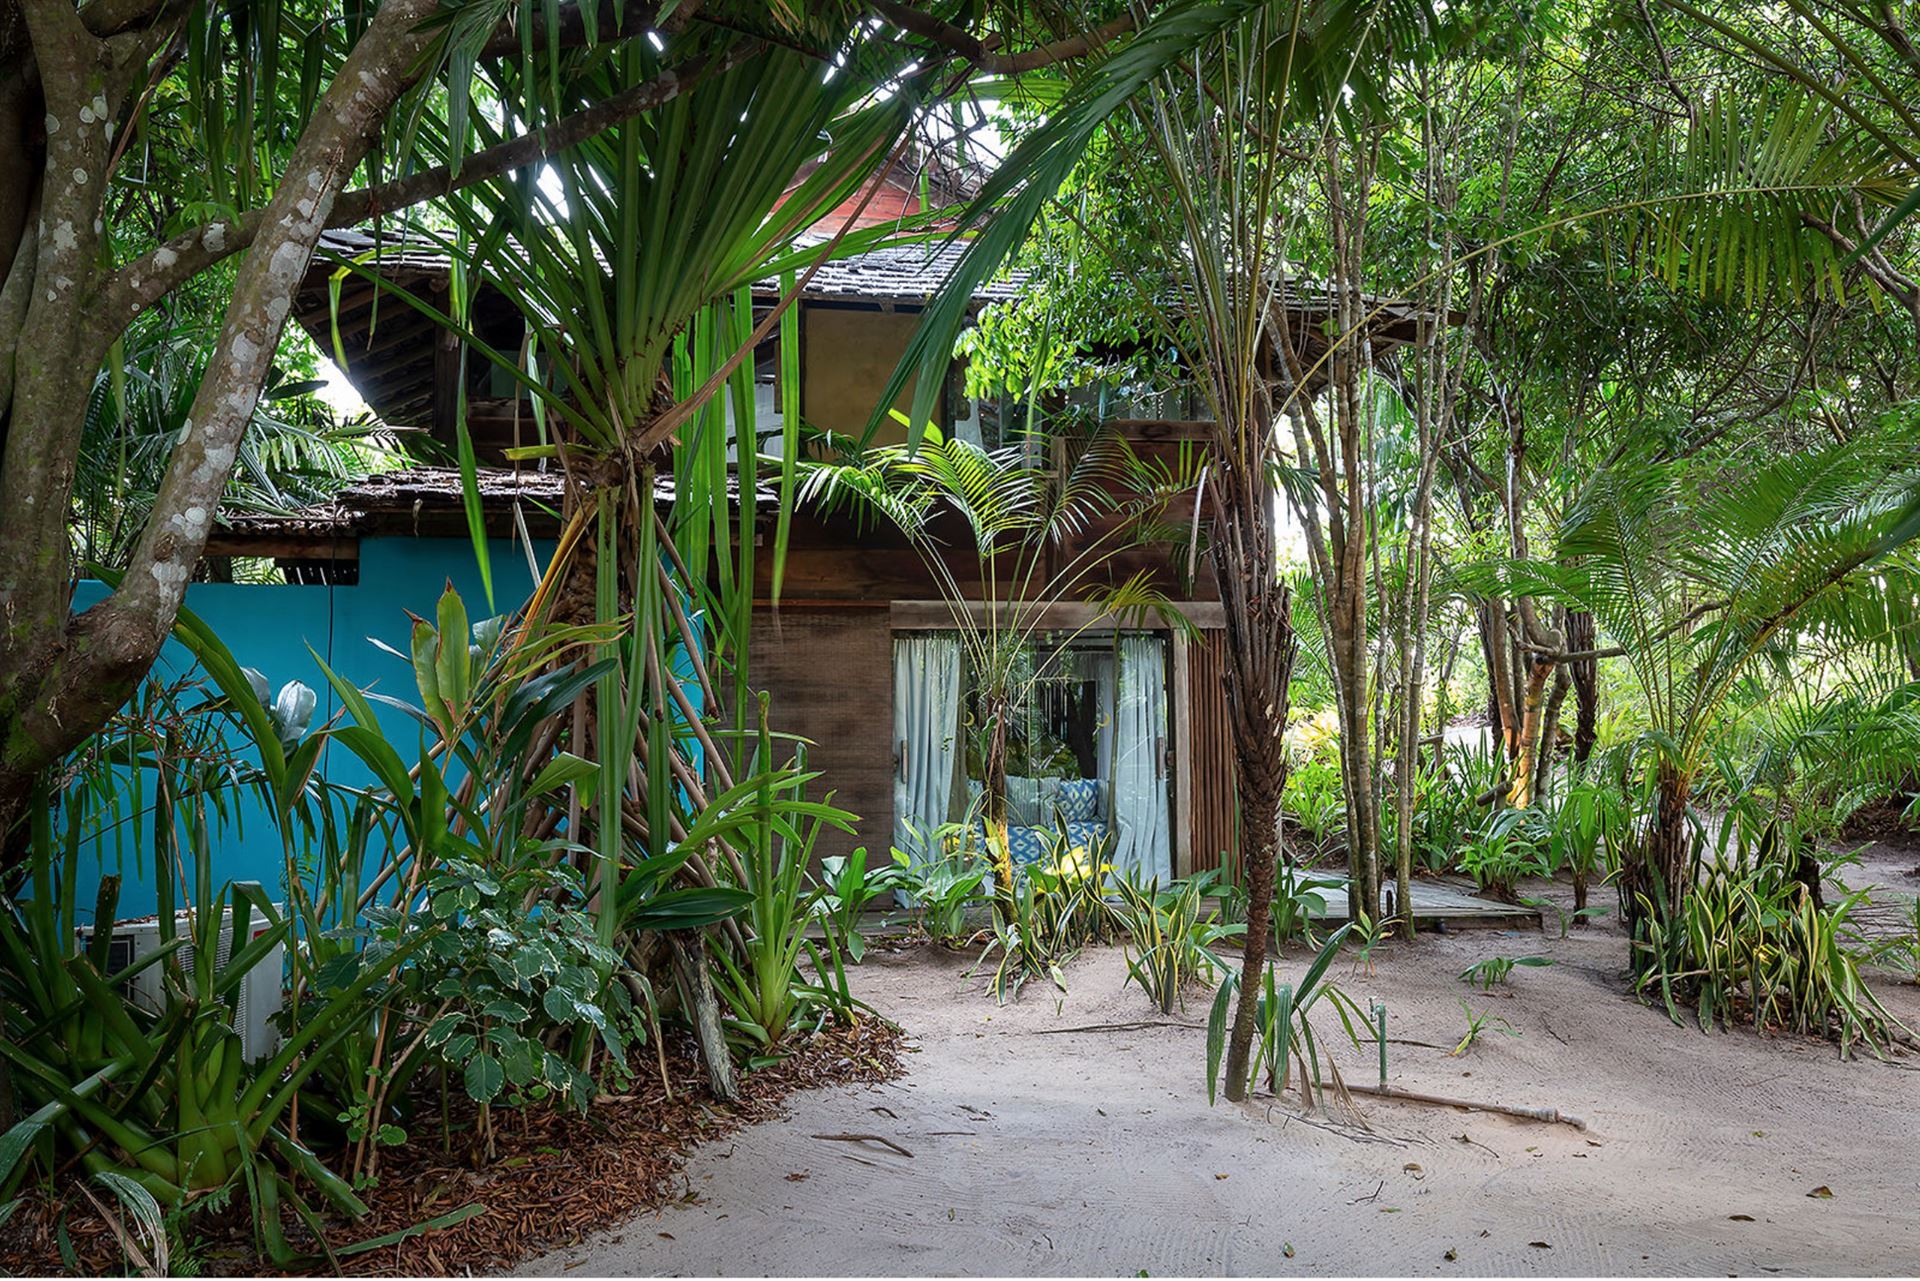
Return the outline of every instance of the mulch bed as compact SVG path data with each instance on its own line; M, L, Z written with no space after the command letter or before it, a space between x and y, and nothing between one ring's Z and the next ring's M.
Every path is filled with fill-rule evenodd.
M722 1105L711 1096L690 1042L669 1042L667 1090L656 1069L636 1083L633 1094L603 1099L584 1115L549 1108L495 1109L496 1154L482 1169L469 1164L463 1151L472 1116L456 1113L454 1153L442 1153L437 1123L422 1118L413 1141L384 1155L377 1185L362 1192L370 1214L331 1234L335 1250L379 1238L478 1203L486 1209L465 1221L340 1260L349 1275L453 1275L502 1270L531 1255L577 1243L591 1233L692 1195L678 1176L685 1159L697 1145L781 1114L788 1095L809 1088L885 1081L900 1075L899 1030L870 1017L851 1028L828 1028L779 1062L742 1077L740 1104ZM111 1228L83 1194L74 1189L62 1197L30 1192L0 1235L0 1274L53 1276L64 1272L56 1228L63 1214L74 1253L89 1274L118 1274L126 1267ZM272 1270L253 1254L244 1203L195 1224L197 1260L207 1274L261 1274Z
M1920 851L1920 835L1904 816L1906 797L1877 799L1855 811L1841 827L1838 838L1845 843L1877 842L1899 849Z

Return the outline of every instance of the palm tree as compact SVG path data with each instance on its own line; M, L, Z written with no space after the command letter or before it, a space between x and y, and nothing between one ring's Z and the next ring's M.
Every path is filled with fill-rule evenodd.
M1694 884L1692 795L1731 694L1758 664L1779 657L1797 636L1868 637L1886 589L1879 571L1888 556L1920 534L1920 439L1901 431L1710 476L1684 463L1661 463L1635 453L1598 474L1575 502L1561 526L1552 562L1509 562L1500 572L1509 590L1531 591L1592 614L1609 647L1550 656L1558 661L1615 656L1625 660L1647 719L1654 808L1638 834L1622 879L1622 905L1640 934L1647 919L1676 913Z
M1235 19L1227 28L1199 21L1200 5L1169 12L1123 51L1080 78L1060 112L1014 150L1014 169L990 182L970 216L996 213L934 304L881 402L889 405L917 372L913 422L925 421L944 358L963 323L967 296L1019 242L1103 126L1072 109L1089 102L1125 103L1124 127L1103 134L1127 151L1128 176L1155 232L1144 237L1159 257L1129 265L1140 286L1140 303L1191 372L1211 420L1205 496L1213 529L1210 551L1226 617L1225 656L1249 910L1239 999L1227 1052L1224 1088L1229 1100L1245 1096L1276 874L1289 682L1295 650L1289 594L1277 575L1274 526L1280 421L1325 386L1325 361L1303 370L1290 357L1285 305L1302 158L1318 152L1354 108L1379 105L1386 82L1401 67L1441 48L1446 32L1424 0L1269 0L1232 6ZM1333 347L1345 348L1363 325L1355 297L1340 296ZM1172 71L1150 62L1153 37L1182 52Z
M944 435L929 425L917 447L903 444L865 448L844 441L841 459L806 463L802 499L883 520L902 533L922 560L959 634L986 739L984 751L984 803L1002 898L1011 892L1006 796L1009 715L1044 672L1023 662L1056 604L1079 599L1098 608L1073 631L1077 635L1102 621L1154 612L1176 626L1187 622L1143 571L1121 582L1108 581L1104 571L1115 554L1155 536L1149 518L1175 496L1193 491L1193 478L1180 466L1143 461L1120 437L1101 431L1067 442L1068 461L1058 469L1031 461L1051 443L1043 435L994 449ZM954 533L965 537L965 560L975 571L971 582L950 558Z
M675 98L560 151L544 170L529 167L467 186L448 201L455 233L436 237L458 264L451 316L411 297L512 378L527 396L534 443L511 452L519 464L560 467L567 478L559 541L526 612L536 620L597 626L601 674L573 712L559 715L577 751L600 759L591 794L577 799L603 945L615 944L629 842L658 858L687 841L711 803L777 768L748 720L752 695L745 672L753 592L755 470L750 355L756 343L749 290L756 281L820 261L855 237L803 248L800 238L894 158L919 105L899 79L911 56L850 21L812 23L780 44L742 37ZM685 34L571 55L557 71L502 64L495 94L519 120L473 119L483 145L654 86L712 40ZM499 351L471 330L469 281L488 283L515 304L528 335L517 350ZM748 885L753 858L714 838L686 864L694 883ZM490 581L475 481L477 459L462 420L458 445L482 579ZM732 1092L717 1019L698 1023L716 1091ZM674 472L676 500L669 518L656 514L655 477L665 465ZM728 501L732 453L739 457L739 536ZM718 395L733 397L737 451ZM680 967L705 989L705 962ZM690 699L675 669L689 670L698 693ZM728 701L735 735L718 732ZM722 675L736 676L727 700Z
M207 334L197 326L145 325L133 330L116 365L97 376L83 428L73 490L75 556L80 562L121 568L144 526L166 472L168 456L186 421L207 365ZM402 458L398 436L370 417L341 418L311 395L314 386L277 369L248 423L221 508L226 512L284 514L327 500L343 486L384 465L397 465Z

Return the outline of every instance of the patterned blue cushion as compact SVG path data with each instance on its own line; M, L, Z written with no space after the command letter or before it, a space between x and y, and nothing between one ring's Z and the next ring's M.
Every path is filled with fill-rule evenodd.
M1096 779L1061 780L1054 789L1053 803L1061 820L1070 825L1095 821L1099 816L1100 784Z
M1029 865L1038 861L1047 851L1049 844L1047 830L1032 826L1008 826L1008 844L1010 858L1015 865Z
M1070 822L1066 825L1065 832L1069 848L1083 848L1090 854L1096 853L1106 834L1106 824L1098 822Z

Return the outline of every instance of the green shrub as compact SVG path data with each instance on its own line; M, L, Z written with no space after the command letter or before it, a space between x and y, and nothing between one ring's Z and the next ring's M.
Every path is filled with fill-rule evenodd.
M1897 1034L1911 1034L1889 1013L1860 976L1860 963L1872 957L1853 943L1853 916L1868 896L1857 890L1824 910L1799 872L1792 841L1778 839L1778 828L1755 841L1729 821L1717 856L1709 861L1697 845L1693 859L1705 872L1676 914L1642 898L1641 927L1633 942L1642 996L1658 996L1671 1018L1680 1023L1682 1006L1691 1005L1702 1030L1744 1022L1758 1029L1778 1028L1835 1039L1843 1056L1860 1043L1881 1055Z
M1293 823L1299 840L1311 854L1318 856L1336 851L1344 846L1347 819L1346 798L1338 762L1315 756L1289 768L1282 796L1282 811Z
M1327 908L1326 891L1344 887L1344 881L1334 879L1314 877L1290 864L1283 864L1276 869L1276 883L1272 914L1277 942L1282 945L1300 938L1311 945L1314 941L1312 922L1315 917L1325 917Z
M934 830L931 847L942 852L939 858L916 866L909 854L896 848L891 855L900 875L896 887L918 911L920 928L931 940L955 946L969 935L968 913L987 900L987 883L991 872L982 851L970 841L974 834L963 824L946 824Z
M1225 923L1217 907L1202 914L1206 899L1214 893L1220 874L1210 870L1161 888L1156 880L1143 881L1130 874L1115 880L1119 898L1116 916L1127 937L1125 956L1130 982L1137 982L1163 1013L1171 1014L1191 984L1209 980L1227 967L1211 949L1224 940L1244 935L1245 925Z
M1540 846L1547 818L1538 808L1498 810L1489 817L1484 827L1462 850L1459 860L1460 869L1473 877L1482 891L1508 901L1513 899L1517 882L1524 876L1547 874L1546 858Z

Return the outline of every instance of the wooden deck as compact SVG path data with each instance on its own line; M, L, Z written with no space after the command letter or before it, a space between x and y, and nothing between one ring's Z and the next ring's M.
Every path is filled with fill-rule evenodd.
M1504 903L1476 896L1470 883L1449 880L1415 879L1411 885L1416 929L1450 931L1472 929L1544 929L1543 912L1539 908ZM869 905L859 924L864 934L881 935L896 932L917 913L889 902ZM1348 909L1344 875L1316 872L1304 873L1319 882L1338 882L1340 887L1317 890L1325 903L1325 910L1312 913L1316 921L1345 921ZM817 924L809 929L810 936L821 937ZM980 910L984 924L985 907Z
M1539 908L1504 903L1474 895L1468 885L1429 879L1414 879L1410 885L1416 929L1543 928L1542 912ZM1316 920L1344 920L1348 912L1345 877L1334 874L1313 873L1314 880L1341 881L1341 887L1318 891L1326 901L1325 911L1314 913Z

